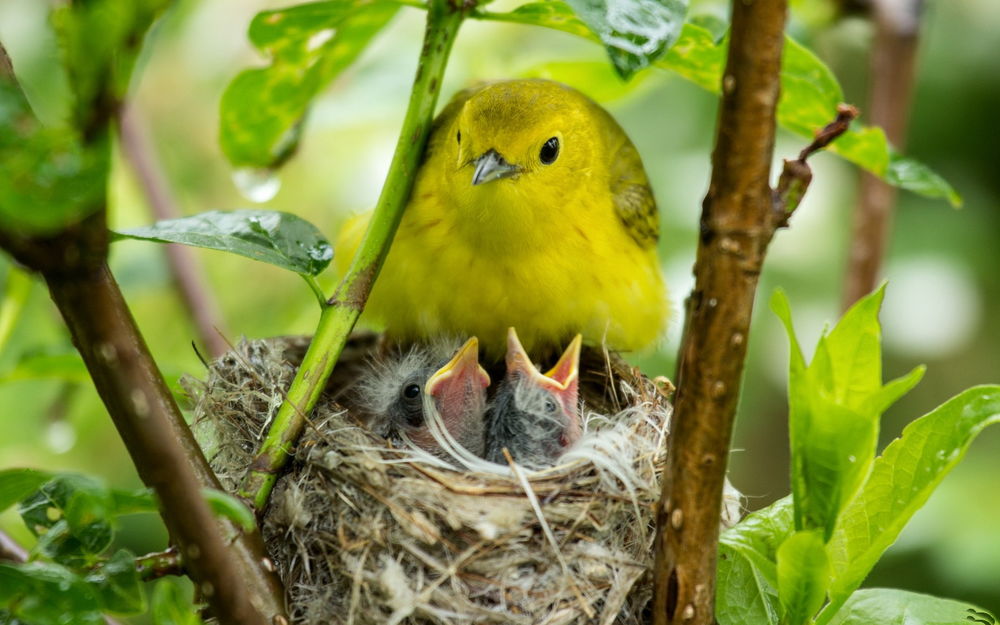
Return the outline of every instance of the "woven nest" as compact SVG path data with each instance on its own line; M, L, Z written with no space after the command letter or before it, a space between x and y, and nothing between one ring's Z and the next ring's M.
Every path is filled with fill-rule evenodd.
M585 410L585 436L552 467L535 471L497 464L494 472L461 471L419 450L393 447L352 418L349 388L370 370L365 360L378 345L372 334L353 338L311 418L290 466L278 481L263 520L264 540L287 589L292 622L305 624L486 623L522 624L643 623L651 594L655 508L659 495L670 406L661 383L654 383L615 358L596 351L585 353L581 389ZM308 342L302 336L244 342L210 366L207 381L185 380L188 391L196 400L196 431L225 487L235 491L271 417L278 408ZM737 521L740 495L729 487L724 504L724 525Z

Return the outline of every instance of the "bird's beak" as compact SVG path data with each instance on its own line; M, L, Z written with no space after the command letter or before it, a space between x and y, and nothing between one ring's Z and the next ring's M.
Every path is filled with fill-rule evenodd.
M554 367L544 374L538 371L522 346L514 328L509 328L508 333L506 364L508 377L517 376L551 392L559 401L565 414L569 420L563 436L564 445L570 445L580 437L580 426L577 414L577 408L579 385L579 363L582 341L581 335L576 335Z
M478 341L476 337L472 337L463 345L449 362L429 377L424 388L425 394L431 397L447 424L454 418L461 419L462 415L471 414L485 402L485 389L490 385L490 379L487 373L478 363Z
M513 176L519 172L520 168L507 162L499 153L492 149L473 161L475 164L475 169L472 180L472 185L474 186L487 183L496 180Z

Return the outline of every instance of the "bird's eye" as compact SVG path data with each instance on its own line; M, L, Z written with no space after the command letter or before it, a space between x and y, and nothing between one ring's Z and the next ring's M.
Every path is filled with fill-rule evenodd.
M416 384L409 384L403 388L403 396L407 399L414 399L419 396L421 390L420 385Z
M457 143L460 143L461 141L461 130L457 131L456 137Z
M539 156L541 163L548 165L553 163L557 158L559 154L560 145L558 137L552 137L546 141L541 148Z
M558 407L555 401L551 399L546 399L544 404L544 408L547 413L552 414L557 411Z

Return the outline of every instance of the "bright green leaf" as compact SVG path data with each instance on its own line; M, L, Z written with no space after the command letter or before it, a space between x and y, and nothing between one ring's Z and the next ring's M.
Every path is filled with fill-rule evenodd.
M891 443L874 463L870 476L859 493L842 512L828 546L833 570L833 581L830 593L832 602L842 601L857 588L885 550L894 542L907 521L926 501L936 487L964 455L970 443L984 427L1000 421L1000 386L981 386L967 390L907 426L900 437Z
M785 616L782 622L787 625L801 625L807 622L823 604L830 579L830 567L823 538L819 532L810 530L797 532L782 543L777 552L777 569L779 598L785 611Z
M220 143L225 154L234 166L265 169L277 167L297 149L301 126L314 97L356 59L372 39L397 12L399 5L391 0L339 0L328 2L317 2L259 13L250 24L249 35L255 46L271 58L268 67L245 70L232 81L223 95L220 110Z
M31 495L52 478L51 473L29 469L8 469L0 471L0 512L1 512Z
M152 595L151 606L151 615L155 625L202 625L202 621L192 603L190 588L185 589L179 579L166 578L157 582Z
M749 560L773 589L778 588L777 561L777 552L781 544L794 533L793 516L793 503L791 497L785 497L765 508L749 514L735 526L724 531L720 537L720 543L738 551L742 556Z
M141 489L130 491L113 489L110 494L111 495L112 507L116 515L122 515L140 513L154 513L158 512L159 508L155 495L151 489Z
M894 589L866 589L855 592L847 602L831 620L830 625L954 625L976 623L987 625L997 622L997 618L981 608L962 602Z
M206 488L202 490L202 495L216 515L229 519L247 531L253 530L256 526L256 521L253 513L247 505L237 498L227 493L213 489Z
M664 54L676 41L682 28L687 7L687 0L566 0L575 13L600 39L605 46L613 64L621 76L626 79L636 72L645 68Z
M888 168L885 177L886 181L895 186L906 189L930 198L943 198L948 200L952 206L958 207L962 205L962 198L952 186L939 175L922 163L914 159L902 156L890 149Z
M234 211L211 211L187 217L161 221L149 226L115 233L117 238L126 238L177 243L229 252L278 266L300 274L317 275L326 268L333 256L333 248L314 225L294 215L277 211L255 210L238 210Z
M122 548L110 558L88 573L85 579L95 591L101 604L101 609L105 612L121 615L131 615L140 614L146 611L146 603L145 590L136 568L135 556Z
M843 317L833 329L820 338L812 362L805 366L793 328L787 299L780 290L772 297L771 306L784 324L790 340L792 353L789 377L790 444L792 453L792 490L794 495L796 528L800 530L821 528L827 540L831 534L839 512L865 480L874 459L881 412L919 381L924 369L918 368L903 378L882 386L881 331L878 314L884 295L884 287L858 301Z
M781 614L779 601L775 590L756 566L745 554L726 544L720 544L717 569L715 615L719 625L777 625Z
M13 616L33 625L103 625L99 602L91 586L73 572L58 564L38 562L19 564L0 563L0 609L7 609Z
M588 61L553 61L533 66L522 72L521 76L528 78L541 78L578 86L580 90L595 101L603 103L621 98L634 92L648 74L640 74L625 82L606 62Z

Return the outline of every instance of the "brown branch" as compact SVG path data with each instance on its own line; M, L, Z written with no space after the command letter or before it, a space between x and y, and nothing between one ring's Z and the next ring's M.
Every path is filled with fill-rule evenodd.
M266 559L259 533L244 534L229 521L217 521L201 494L204 487L221 488L190 431L159 372L107 266L107 233L103 198L96 198L88 217L56 233L43 236L0 230L0 242L20 263L42 275L101 396L144 483L155 490L168 531L184 556L184 563L216 617L224 624L276 625L287 622L281 588ZM102 132L91 132L85 150L107 150L107 125ZM0 67L10 66L0 47ZM9 77L0 72L0 81L13 84Z
M184 306L195 325L201 342L213 358L224 354L229 348L224 337L227 335L218 306L209 289L194 254L189 247L178 244L166 244L165 248L169 269ZM181 215L154 150L147 140L132 106L125 106L119 120L121 149L125 159L133 169L156 220L174 219Z
M919 27L923 4L922 0L871 0L875 31L872 48L868 107L872 124L883 128L890 143L899 150L904 148L914 79ZM877 283L891 230L896 194L896 189L875 176L862 171L859 199L854 216L852 237L842 305L845 310L861 297L872 291Z
M170 575L184 575L184 570L179 553L176 548L172 547L164 551L152 553L136 558L136 569L141 580L148 582Z
M728 53L710 186L703 204L700 238L694 270L696 283L687 303L686 329L679 356L675 408L669 440L668 466L658 510L653 610L654 624L706 625L713 623L716 556L722 491L757 282L768 243L787 216L776 205L768 182L775 135L775 111L779 95L780 65L787 0L734 1Z
M7 534L0 530L0 561L23 562L27 560L28 554L27 550Z

